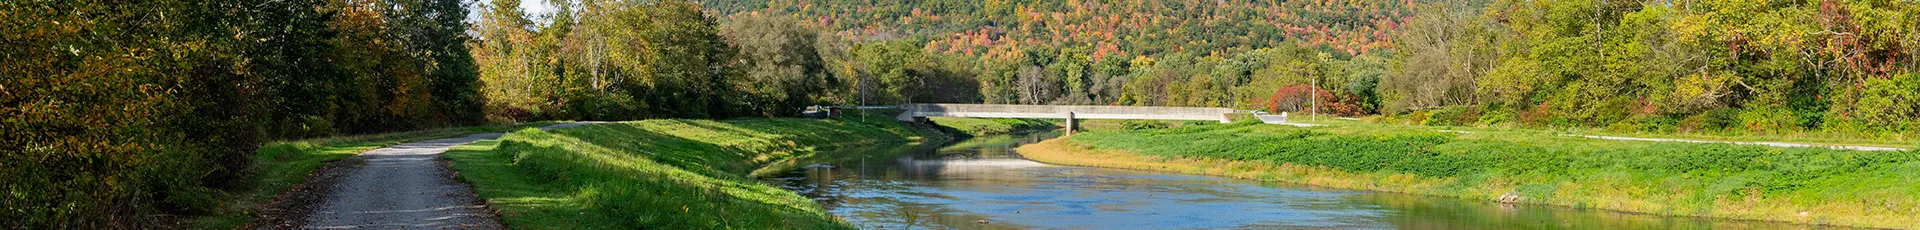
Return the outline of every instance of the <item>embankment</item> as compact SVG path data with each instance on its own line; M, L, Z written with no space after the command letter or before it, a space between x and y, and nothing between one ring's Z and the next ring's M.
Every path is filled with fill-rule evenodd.
M953 137L960 138L1013 134L1033 131L1059 129L1060 125L1055 120L1045 119L1003 118L965 118L943 117L929 117L930 121L935 124L934 128Z
M1022 155L1033 160L1056 164L1150 170L1224 176L1340 188L1453 197L1494 202L1541 204L1655 214L1885 228L1920 228L1920 185L1920 152L1857 151L1816 148L1789 148L1720 144L1611 141L1526 132L1445 133L1414 127L1368 127L1363 131L1340 130L1340 126L1310 128L1236 123L1163 129L1088 132L1018 148Z
M584 126L554 131L519 130L494 141L484 141L455 148L445 154L463 181L469 182L510 227L524 229L628 229L649 228L686 229L849 229L853 227L827 213L818 203L787 190L760 181L750 176L769 164L810 155L820 149L888 142L908 142L938 136L928 131L906 127L890 119L857 120L753 119L720 121L702 120L649 120Z

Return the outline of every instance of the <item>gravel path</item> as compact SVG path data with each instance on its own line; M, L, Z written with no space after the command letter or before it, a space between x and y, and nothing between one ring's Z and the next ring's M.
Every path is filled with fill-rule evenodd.
M504 229L498 219L474 193L469 185L456 180L446 161L441 160L441 154L453 146L500 137L502 133L485 133L452 138L414 142L372 150L328 166L315 174L312 186L300 188L287 194L288 198L262 218L263 228L275 229ZM548 130L591 124L589 121L546 126L539 129Z

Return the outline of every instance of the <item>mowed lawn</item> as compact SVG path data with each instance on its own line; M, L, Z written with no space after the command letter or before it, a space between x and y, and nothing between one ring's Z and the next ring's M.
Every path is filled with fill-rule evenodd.
M1063 140L1021 148L1024 155L1052 163L1180 171L1347 188L1446 196L1489 201L1544 204L1673 215L1714 217L1877 227L1920 228L1920 156L1920 151L1857 151L1816 148L1785 148L1745 145L1601 140L1565 136L1550 131L1490 128L1451 128L1343 122L1328 126L1308 128L1241 122L1230 124L1188 126L1166 129L1093 131L1075 135ZM1112 154L1138 156L1131 162L1116 159Z
M809 155L825 148L868 145L883 142L913 142L933 134L903 126L891 119L857 120L761 119L716 121L664 119L601 124L549 131L527 129L511 133L502 138L456 147L446 154L459 178L474 185L478 194L498 210L508 227L522 229L851 229L850 225L833 217L814 201L793 192L759 181L751 176L768 164Z

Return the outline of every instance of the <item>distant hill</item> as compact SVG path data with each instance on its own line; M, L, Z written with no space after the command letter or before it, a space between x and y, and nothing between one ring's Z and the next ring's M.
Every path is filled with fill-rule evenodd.
M1133 56L1138 55L1156 56L1174 53L1202 55L1239 52L1276 46L1290 41L1347 55L1357 55L1389 49L1391 32L1412 16L1411 0L1301 0L1285 1L1261 0L1215 0L1202 5L1183 0L1077 1L934 0L922 1L819 0L809 1L784 0L705 0L706 8L724 19L739 14L762 14L789 15L836 33L840 37L861 40L900 38L926 39L928 51L957 54L988 55L1015 52L1026 46L1083 47L1094 51L1090 56L1096 59L1109 55Z

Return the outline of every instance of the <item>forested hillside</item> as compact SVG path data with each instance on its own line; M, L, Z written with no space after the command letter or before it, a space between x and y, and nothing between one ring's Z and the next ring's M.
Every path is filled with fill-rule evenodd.
M1218 1L1197 4L1184 1L996 1L974 2L920 1L715 1L706 2L724 23L740 17L788 17L820 29L827 35L855 47L878 43L920 47L915 66L972 76L978 83L978 101L990 103L1221 106L1285 111L1304 110L1308 93L1324 94L1321 110L1347 115L1382 114L1423 124L1603 127L1621 131L1768 134L1819 131L1876 136L1915 129L1920 115L1920 57L1920 10L1914 2L1897 0L1753 1Z
M1097 1L1018 1L996 0L981 1L949 0L932 1L796 0L755 1L708 0L707 5L722 16L751 11L786 16L832 30L836 36L865 41L898 38L916 38L926 40L925 48L932 53L1005 56L1024 47L1080 47L1087 50L1089 58L1101 59L1107 56L1161 55L1173 53L1201 54L1234 53L1292 42L1324 48L1329 52L1350 56L1390 47L1390 33L1411 15L1412 0L1333 1L1329 0L1297 1L1243 0L1192 1L1170 0Z
M1419 16L1403 31L1393 70L1382 80L1385 113L1438 109L1429 115L1435 124L1520 124L1542 126L1605 127L1619 131L1674 132L1724 131L1736 134L1775 134L1819 130L1876 137L1904 138L1920 116L1920 34L1920 7L1910 1L1747 1L1609 2L1497 1L1478 11L1450 11Z

